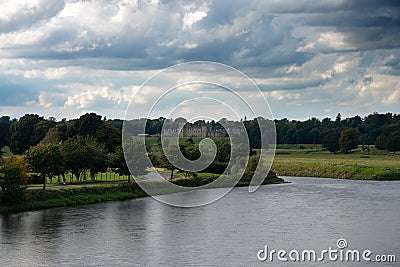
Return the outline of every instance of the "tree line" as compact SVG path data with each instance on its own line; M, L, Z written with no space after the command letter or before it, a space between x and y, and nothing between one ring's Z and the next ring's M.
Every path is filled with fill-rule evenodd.
M379 149L385 149L391 151L400 151L399 145L400 131L400 114L385 113L387 114L372 113L362 118L358 116L342 119L339 113L335 119L327 118L321 119L313 118L303 121L283 119L275 120L276 132L276 140L278 144L321 144L330 151L335 152L341 150L340 139L345 152L347 151L345 143L346 139L353 139L357 145L375 145ZM88 113L76 119L56 121L53 117L46 119L36 114L27 114L18 119L11 119L7 116L0 117L0 148L8 146L14 154L22 154L32 146L39 144L62 143L71 138L78 136L92 137L98 142L104 145L106 153L113 153L121 143L121 132L123 121L117 119L111 120L94 113ZM243 123L249 137L251 148L260 148L261 144L259 126L256 119L249 120L245 119ZM137 121L141 123L146 120L145 133L151 135L160 133L166 118L161 117L156 119L142 119ZM200 125L206 122L201 120L190 124L183 118L176 118L176 122L189 124L193 126ZM223 128L220 122L211 121L209 125L215 130Z

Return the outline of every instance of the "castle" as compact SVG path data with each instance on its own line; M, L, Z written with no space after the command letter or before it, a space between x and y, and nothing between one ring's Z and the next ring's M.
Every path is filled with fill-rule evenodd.
M163 135L166 136L170 136L189 137L199 137L203 138L210 137L226 137L227 133L225 129L213 129L209 123L208 123L198 126L185 125L178 134L178 129L163 129Z

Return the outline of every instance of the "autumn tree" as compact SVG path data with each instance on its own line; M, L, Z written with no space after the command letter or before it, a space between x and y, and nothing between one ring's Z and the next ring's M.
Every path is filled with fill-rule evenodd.
M13 156L13 157L6 159L3 164L0 168L0 189L1 187L0 196L0 201L2 204L9 205L18 203L22 201L24 188L27 182L27 174L26 176L27 168L27 164L23 157L19 156Z

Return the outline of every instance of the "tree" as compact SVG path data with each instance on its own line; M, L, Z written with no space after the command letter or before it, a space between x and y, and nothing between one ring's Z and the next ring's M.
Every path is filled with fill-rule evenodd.
M400 150L400 125L398 124L392 124L387 126L386 126L382 132L378 137L375 143L376 147L379 149L386 149L392 152L395 152Z
M166 169L171 171L170 174L170 179L173 179L174 172L177 168L169 161L166 155L164 154L166 154L170 157L175 157L175 160L178 154L178 148L175 146L171 145L167 148L166 153L164 153L164 151L163 150L160 158L161 166L161 167L166 168Z
M46 135L51 128L55 127L56 123L53 121L44 120L40 120L36 125L35 123L33 134L31 137L31 145L35 145L39 143Z
M34 146L29 149L26 154L26 158L29 164L34 172L40 173L43 180L43 191L46 187L46 179L48 178L52 179L55 176L64 173L64 163L63 165L64 160L59 147L57 144L49 144L47 145L40 145Z
M125 143L124 146L124 161L126 161L126 166L129 167L128 182L130 182L130 175L136 177L141 175L145 175L147 172L147 168L151 167L146 150L145 145L139 142L132 142L130 143Z
M102 122L101 116L94 113L88 113L81 116L78 121L78 131L79 135L86 136L90 136L94 137L96 134Z
M217 150L217 152L215 160L219 162L225 162L225 163L229 162L231 154L231 146L229 142L225 142L221 141L220 142L216 142Z
M90 169L90 175L93 180L95 173L99 171L104 170L106 163L106 155L104 145L100 144L92 137L87 137L77 136L67 140L62 144L61 149L63 155L66 168L71 171L78 181L80 179L80 175L82 172L86 175L86 170Z
M336 131L329 133L323 137L322 142L322 147L333 153L335 153L340 150L339 139L340 135Z
M53 144L57 144L62 141L61 140L59 132L59 128L57 127L52 127L54 128L50 128L44 137L40 142L39 144L44 145Z
M116 146L121 145L121 132L116 128L109 123L107 122L103 122L105 123L102 123L98 130L96 134L96 137L97 141L105 145L106 150L111 153L115 151L116 147Z
M27 165L23 157L19 156L13 156L12 158L6 159L4 165L0 167L0 185L1 189L0 194L0 202L3 204L9 205L21 202L23 198L23 194L24 188L27 182L27 174L26 176L27 169Z
M339 141L340 148L343 153L350 153L352 149L354 149L358 147L359 140L359 136L358 131L354 128L348 128L341 132L340 136Z
M109 161L110 167L115 168L116 168L116 172L120 175L127 175L128 177L128 182L130 182L130 172L125 160L124 154L122 146L117 146L114 153L109 154Z
M387 149L390 151L395 153L395 152L400 150L400 131L390 132L387 138Z
M43 117L39 117L38 115L34 114L27 114L22 117L17 121L13 122L10 127L10 146L12 151L16 153L20 154L26 151L30 146L38 144L35 141L39 142L43 138L45 133L41 136L38 136L37 132L35 132L35 127L39 122L43 120Z
M9 144L9 139L10 131L9 129L11 124L10 117L6 116L4 116L0 118L0 152L2 147L10 145ZM1 156L1 151L0 154Z
M131 175L136 176L143 175L147 173L146 169L152 166L149 161L147 157L148 157L146 150L143 145L140 144L140 142L135 142L131 143L125 143L124 147L125 151L123 150L122 146L117 146L115 152L109 155L109 159L111 167L117 168L117 172L121 175L127 175L129 184L131 181Z

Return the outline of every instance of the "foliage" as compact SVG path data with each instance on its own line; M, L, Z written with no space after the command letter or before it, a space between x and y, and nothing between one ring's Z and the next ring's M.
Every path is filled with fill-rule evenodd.
M121 175L128 175L128 182L130 182L131 175L136 176L145 175L147 172L146 168L151 167L150 163L147 158L148 157L146 152L142 145L138 142L131 142L133 143L128 143L124 145L125 153L121 146L116 147L116 151L109 156L110 161L110 165L115 168L117 168L117 172Z
M26 153L26 158L33 171L37 173L40 173L43 180L43 190L46 186L46 178L51 178L54 176L62 174L65 172L64 159L60 149L57 144L50 144L46 145L39 145L31 147Z
M45 133L43 135L42 131L44 126L36 127L39 122L43 120L43 117L39 117L38 115L34 114L27 114L22 117L17 121L13 122L10 127L10 146L11 150L15 153L20 154L27 150L31 146L35 145L44 137Z
M26 176L27 169L27 165L24 158L20 156L14 156L5 160L4 165L0 167L0 185L1 189L0 194L0 202L5 205L9 205L18 203L22 201L23 199L24 186L26 185L27 179L27 174Z
M339 139L339 142L340 148L343 153L348 153L352 151L350 150L357 148L358 146L359 140L359 136L358 131L354 128L349 128L341 132Z
M335 153L340 150L339 139L340 136L337 131L333 131L333 132L327 134L322 140L322 147L333 153Z
M88 113L81 116L78 121L78 135L95 137L98 130L99 130L100 126L102 123L102 118L101 116L94 113Z
M382 149L386 149L390 151L395 152L400 150L400 123L399 125L393 124L386 126L382 133L381 133L377 139L375 145L376 143L377 148Z
M104 144L107 151L110 153L114 152L117 146L122 144L121 143L121 135L120 131L109 123L105 122L100 125L100 126L95 136L96 136L96 140L100 143Z
M39 144L44 145L52 144L56 144L60 143L61 139L59 132L58 127L54 127L49 129L44 137L40 142Z
M0 118L0 157L1 155L1 148L2 148L9 145L10 132L9 129L11 124L10 117L8 116L4 116Z
M65 141L61 147L65 162L66 169L70 170L77 179L78 180L80 179L80 175L82 172L85 174L85 170L89 169L92 179L93 179L95 173L103 170L106 166L106 155L104 145L100 144L92 137L88 137L76 136Z

